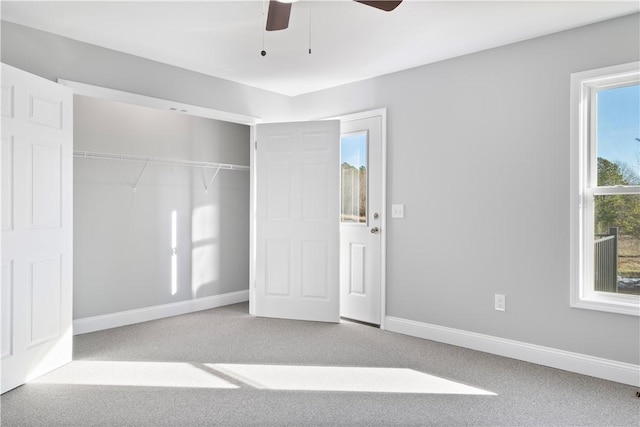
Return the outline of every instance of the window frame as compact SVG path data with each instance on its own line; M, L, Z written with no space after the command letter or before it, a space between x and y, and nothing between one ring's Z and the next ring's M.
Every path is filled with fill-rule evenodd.
M640 316L640 297L635 295L619 294L595 291L593 283L594 195L640 194L640 186L597 186L597 92L606 89L640 84L640 61L586 71L571 74L571 169L571 278L570 307Z

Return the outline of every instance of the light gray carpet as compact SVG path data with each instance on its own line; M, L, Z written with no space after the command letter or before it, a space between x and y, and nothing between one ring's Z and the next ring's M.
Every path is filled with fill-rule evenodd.
M180 366L194 367L207 373L206 363L405 368L490 391L496 395L396 393L378 392L273 390L256 388L249 383L213 370L209 372L238 388L207 388L146 386L51 384L45 375L39 383L31 383L4 394L1 399L1 426L152 426L156 425L179 426L211 425L234 426L338 426L414 426L505 425L638 426L640 422L640 402L633 387L447 345L409 337L354 323L328 324L249 317L246 303L79 336L74 339L74 360L83 363L95 361L182 362ZM51 374L51 378L64 378L70 370L64 367Z

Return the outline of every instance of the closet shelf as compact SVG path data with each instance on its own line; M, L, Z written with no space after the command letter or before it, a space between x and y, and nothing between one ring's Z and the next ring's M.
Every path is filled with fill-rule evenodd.
M146 164L153 164L171 166L191 167L195 168L216 169L219 171L220 169L229 170L246 171L250 170L250 166L232 164L208 162L162 158L149 157L132 155L107 153L94 152L74 150L73 155L79 158L110 160L117 160L144 163Z

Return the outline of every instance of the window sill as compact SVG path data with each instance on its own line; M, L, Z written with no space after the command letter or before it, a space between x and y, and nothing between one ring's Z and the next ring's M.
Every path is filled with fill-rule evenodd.
M595 293L588 297L584 297L573 299L571 302L571 307L585 309L615 313L636 316L640 316L640 297L629 295L609 295L602 293Z

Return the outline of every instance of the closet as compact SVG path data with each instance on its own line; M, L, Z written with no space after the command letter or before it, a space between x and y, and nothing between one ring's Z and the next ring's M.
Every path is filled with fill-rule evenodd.
M197 301L247 291L249 282L249 186L250 126L188 115L181 111L163 110L85 96L76 95L74 99L74 322L105 316L116 316L123 313Z

